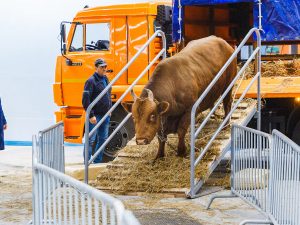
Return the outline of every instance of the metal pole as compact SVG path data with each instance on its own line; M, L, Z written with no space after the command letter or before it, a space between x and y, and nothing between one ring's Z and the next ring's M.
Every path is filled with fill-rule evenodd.
M259 30L262 30L262 20L261 7L262 3L261 0L258 0L259 16L258 14L259 19L258 17L259 23L259 28L258 26Z
M257 45L259 49L259 51L257 55L257 69L259 74L257 82L257 117L257 130L261 131L261 37L260 32L261 30L257 31L256 30L257 40Z
M88 111L86 112L85 129L85 135L84 152L85 150L84 155L85 172L84 181L87 185L88 183L88 160L89 162L88 157L89 139L89 117L90 111Z
M37 144L37 139L35 135L32 138L32 181L33 183L32 188L33 192L32 196L33 210L33 224L36 225L41 224L40 217L40 212L39 201L41 201L41 199L39 199L40 194L38 189L39 187L38 172L35 167L37 162L37 150L36 152Z
M191 191L190 189L190 194L189 194L192 199L194 195L195 195L194 190L195 183L194 185L195 169L194 165L195 159L195 135L194 137L195 129L195 111L192 111L191 116L191 141L190 158L191 156L190 164L191 168L190 179L190 185Z
M259 0L258 3L258 8L259 12L258 19L259 23L258 26L259 31L256 31L257 39L257 45L259 49L259 52L257 56L257 66L256 64L257 71L260 74L257 81L257 130L261 131L261 37L260 33L262 30L262 20L261 7L262 3L261 0Z

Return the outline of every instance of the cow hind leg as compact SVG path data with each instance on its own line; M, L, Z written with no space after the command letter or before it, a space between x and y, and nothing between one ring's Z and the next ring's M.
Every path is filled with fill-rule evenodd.
M178 136L178 144L177 155L183 157L187 156L186 155L185 137L185 136L190 123L190 111L186 113L185 113L180 120L179 125L177 130Z
M226 72L226 85L224 89L224 91L226 90L229 85L236 75L237 73L237 62L235 59L228 68ZM232 105L233 99L232 92L233 88L231 88L231 89L228 93L223 100L223 105L225 114L225 118L230 113ZM230 122L230 119L229 119L226 124L227 126Z

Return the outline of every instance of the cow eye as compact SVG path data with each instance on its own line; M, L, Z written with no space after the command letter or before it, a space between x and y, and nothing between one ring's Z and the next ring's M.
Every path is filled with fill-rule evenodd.
M150 120L151 122L155 122L155 115L153 114L150 115Z

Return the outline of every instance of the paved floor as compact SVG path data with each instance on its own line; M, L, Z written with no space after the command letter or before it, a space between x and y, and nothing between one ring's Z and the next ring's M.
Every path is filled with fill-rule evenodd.
M116 196L125 204L126 208L131 209L140 221L142 225L154 225L158 224L167 225L204 225L227 224L238 224L245 219L264 219L260 213L237 198L231 199L219 199L214 202L210 210L205 209L207 203L209 199L210 195L191 200L183 198L168 198L158 195L149 195L145 196ZM18 147L8 146L6 150L0 152L0 225L9 225L26 224L31 218L32 211L31 206L31 147ZM66 166L81 164L83 163L82 154L82 146L66 146ZM230 193L228 191L223 191L218 194Z

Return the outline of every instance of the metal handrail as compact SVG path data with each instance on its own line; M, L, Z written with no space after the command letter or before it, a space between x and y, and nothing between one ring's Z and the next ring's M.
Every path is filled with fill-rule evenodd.
M190 191L189 196L193 198L198 190L195 190L195 168L200 161L208 150L212 143L216 137L220 132L246 94L254 82L257 80L257 97L258 101L257 106L257 116L258 120L257 129L260 130L261 115L260 114L261 110L260 99L261 101L260 87L261 65L261 43L260 28L252 28L247 34L241 43L218 73L205 90L194 104L192 108L191 115L191 151L190 155L191 161ZM252 60L255 56L257 54L257 72L238 100L234 105L231 110L226 117L205 147L202 151L199 157L195 161L195 140L201 131L208 121L210 117L230 90ZM211 111L204 120L201 124L197 131L195 125L196 113L197 109L212 88L228 67L233 61L251 36L255 32L257 36L257 47L252 54L245 64L233 80L217 102Z
M109 115L121 102L125 97L133 88L137 83L162 55L164 60L166 57L166 39L165 35L163 31L157 30L149 39L125 66L121 70L115 77L107 86L95 99L88 107L86 111L85 126L85 145L84 143L85 149L85 183L88 183L88 167L100 153L100 152L104 150L104 147L121 128L123 125L129 118L132 114L128 114L114 131L96 152L90 160L88 160L88 149L89 139L99 127L106 119ZM162 37L163 47L161 51L157 55L150 63L140 74L122 95L118 100L102 118L96 125L89 133L89 116L92 109L96 104L108 91L112 86L121 76L137 58L149 45L155 38L160 35Z

